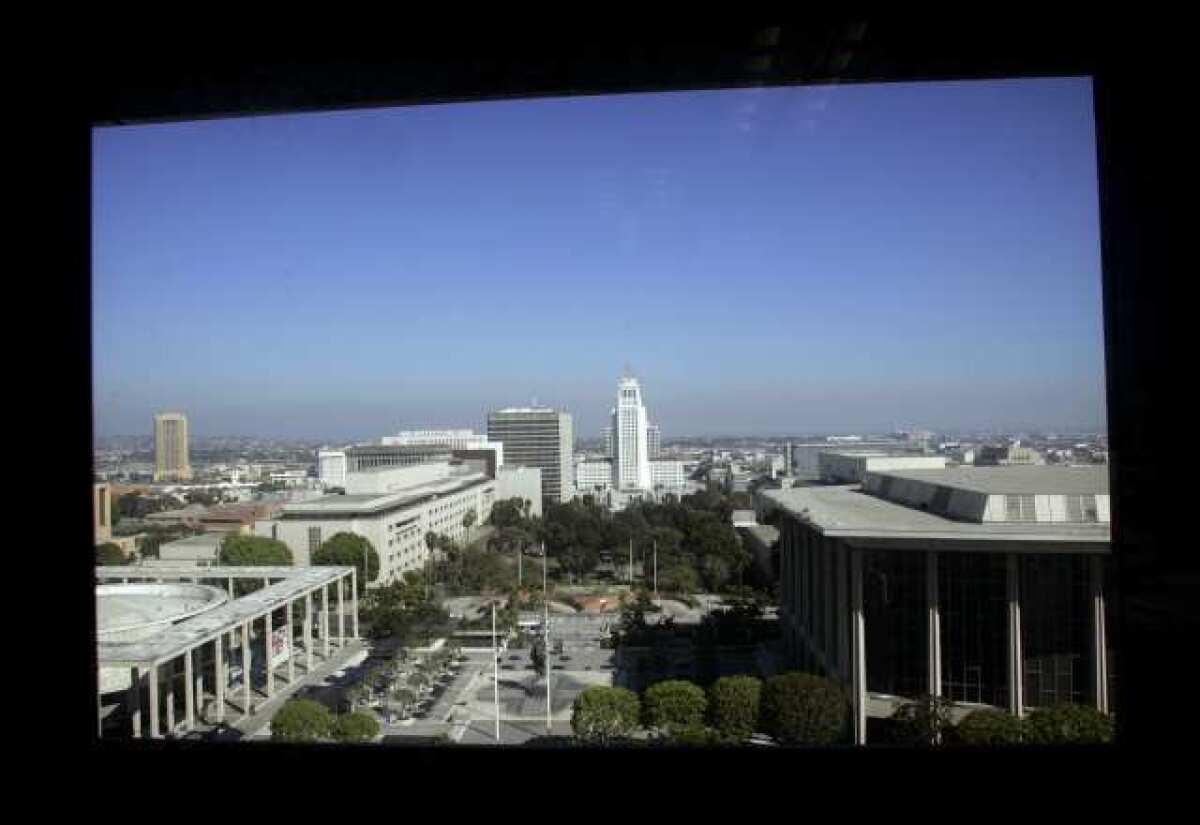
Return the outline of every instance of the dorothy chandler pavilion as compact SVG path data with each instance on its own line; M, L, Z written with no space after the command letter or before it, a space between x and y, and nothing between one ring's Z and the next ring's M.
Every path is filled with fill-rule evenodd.
M931 693L954 701L958 715L980 706L993 706L1017 713L1062 702L1089 703L1112 713L1113 654L1107 641L1111 548L1107 466L970 466L935 470L903 470L868 473L861 484L765 490L758 499L759 518L780 526L781 616L790 664L840 681L852 698L856 742L866 743L869 719L889 717L903 699Z

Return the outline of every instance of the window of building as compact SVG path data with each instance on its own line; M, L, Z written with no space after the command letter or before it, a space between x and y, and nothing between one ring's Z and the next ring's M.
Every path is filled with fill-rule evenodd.
M863 588L867 667L867 690L901 697L928 693L925 579L925 554L899 551L864 552L864 571Z
M1035 497L1031 495L1011 495L1006 495L1007 520L1011 522L1032 522L1037 521L1035 505Z
M953 701L983 703L1005 708L1009 706L1007 652L1007 562L1003 555L978 553L943 553L939 555L938 576L939 599L942 622L942 694Z
M318 550L321 544L321 528L318 526L308 527L308 548L310 556Z
M1067 520L1071 522L1098 522L1098 517L1096 499L1095 495L1085 495L1081 496L1071 495L1066 497Z
M1090 583L1087 559L1081 556L1031 555L1021 557L1019 562L1020 578L1021 632L1023 669L1023 704L1028 707L1044 707L1066 702L1077 703L1085 701L1089 692L1087 666L1090 660Z

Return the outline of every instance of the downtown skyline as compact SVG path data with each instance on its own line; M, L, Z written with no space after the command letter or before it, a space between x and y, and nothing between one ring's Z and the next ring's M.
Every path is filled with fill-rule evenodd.
M1069 79L733 90L458 104L102 129L94 137L94 411L97 436L150 432L155 411L185 410L194 434L340 440L374 438L405 427L482 427L489 410L532 401L569 410L579 438L599 436L622 363L631 362L666 441L676 437L884 432L897 420L932 430L1104 430L1105 415L1098 216L1090 81Z

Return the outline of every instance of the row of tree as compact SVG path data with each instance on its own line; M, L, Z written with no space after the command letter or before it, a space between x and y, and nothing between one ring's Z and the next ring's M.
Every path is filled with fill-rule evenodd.
M379 735L380 727L377 721L370 713L358 712L335 715L321 703L306 699L290 699L271 720L271 741L290 743L306 743L329 742L350 743L371 741Z

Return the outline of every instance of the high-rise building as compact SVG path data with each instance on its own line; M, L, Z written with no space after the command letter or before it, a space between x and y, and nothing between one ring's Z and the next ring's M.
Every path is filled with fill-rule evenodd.
M649 490L653 485L650 468L650 462L647 413L642 400L640 385L636 378L626 375L619 380L617 404L611 412L611 424L613 439L615 486L621 490Z
M155 414L155 481L179 481L190 480L192 474L189 461L187 419L183 413L173 412Z
M650 461L659 458L660 454L661 434L659 425L655 424L647 424L648 451Z
M505 465L535 467L541 470L543 498L557 502L568 501L574 494L573 459L574 439L571 413L544 407L503 408L488 415L488 441L502 442Z

